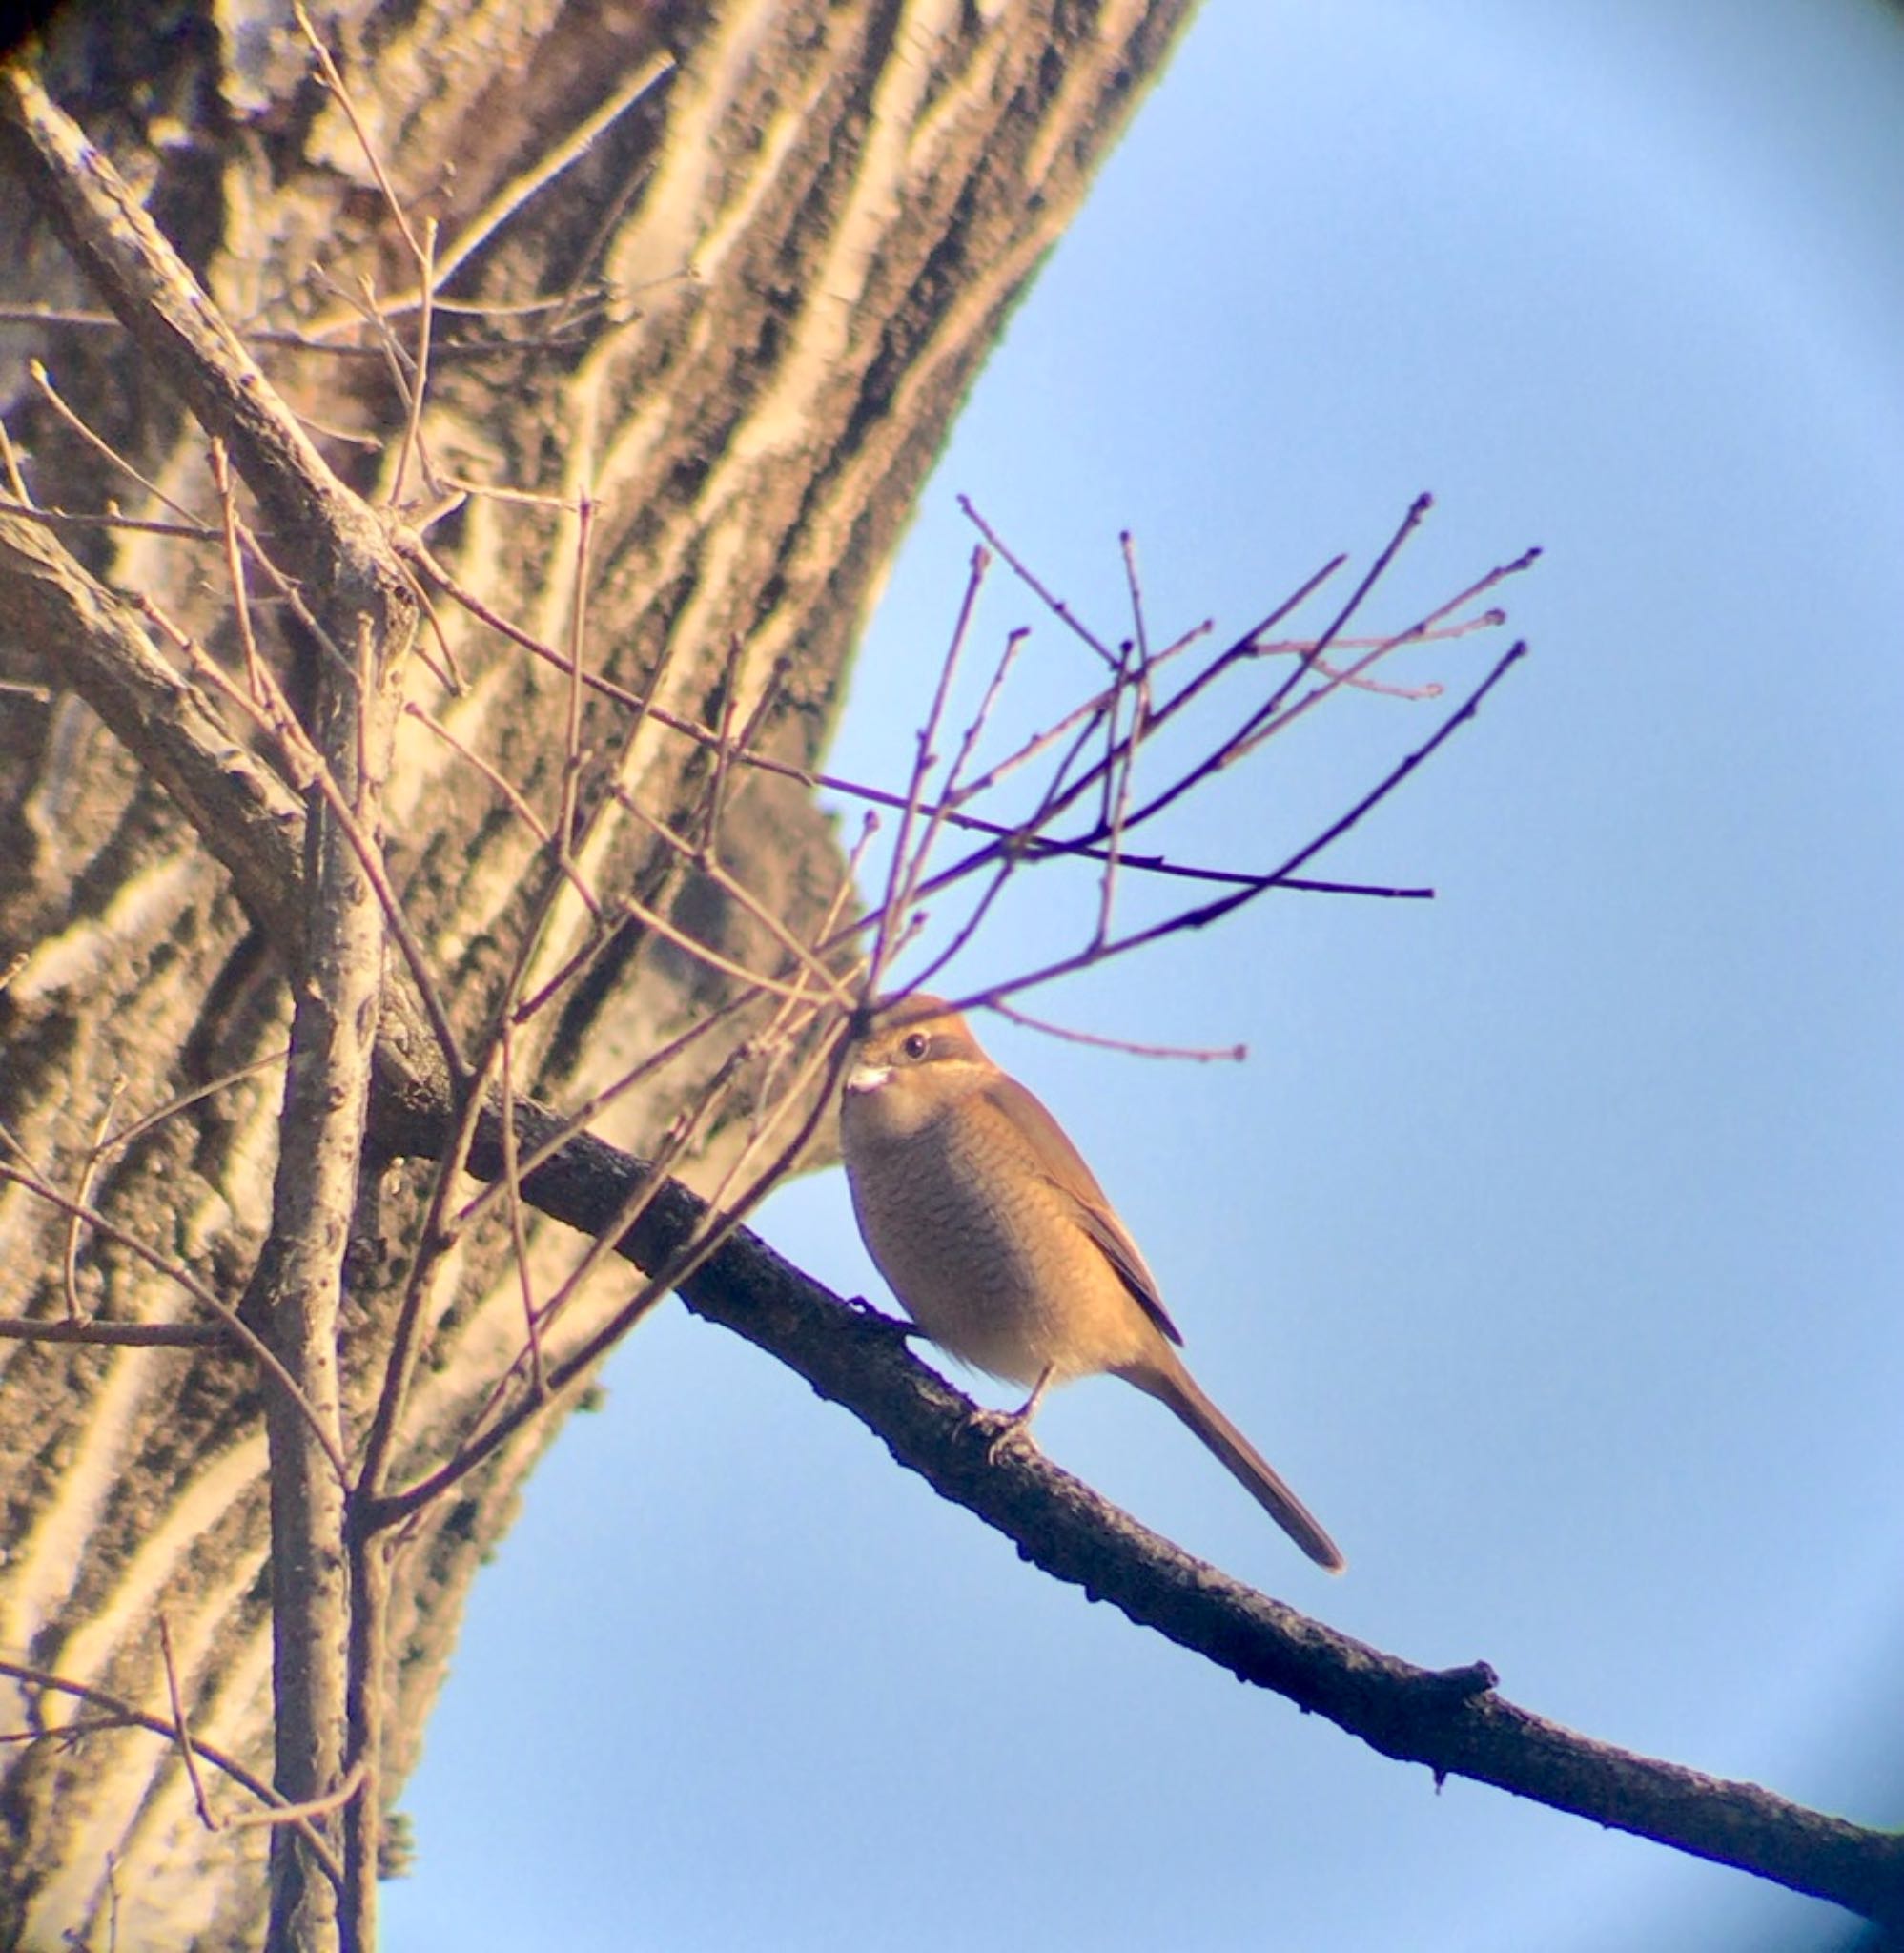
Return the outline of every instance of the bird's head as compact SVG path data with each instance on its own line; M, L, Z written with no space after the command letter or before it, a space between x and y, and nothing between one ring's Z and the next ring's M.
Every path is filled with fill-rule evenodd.
M917 994L863 1008L854 1019L842 1101L850 1127L895 1139L922 1129L998 1074L961 1016L936 997Z

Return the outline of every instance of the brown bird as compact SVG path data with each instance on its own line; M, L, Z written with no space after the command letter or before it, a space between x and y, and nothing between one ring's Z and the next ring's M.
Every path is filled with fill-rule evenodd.
M1292 1490L1198 1386L1176 1350L1182 1339L1160 1300L1157 1283L1095 1178L1045 1105L986 1056L962 1018L934 997L914 995L862 1015L845 1079L841 1113L843 1151L858 1225L873 1262L921 1331L972 1367L1032 1388L1015 1421L1027 1424L1046 1388L1082 1376L1109 1371L1164 1403L1187 1425L1314 1561L1333 1573L1345 1564L1338 1549Z

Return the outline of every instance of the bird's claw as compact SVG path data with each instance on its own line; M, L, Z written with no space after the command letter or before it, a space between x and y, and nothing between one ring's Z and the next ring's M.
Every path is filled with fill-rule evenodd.
M1011 1452L1018 1451L1036 1456L1039 1449L1031 1431L1031 1418L1027 1408L1011 1412L982 1410L975 1412L973 1422L981 1430L989 1429L986 1449L987 1463L994 1467L1000 1465Z
M901 1340L911 1340L924 1334L917 1325L904 1319L888 1315L862 1295L844 1298L847 1308L870 1327L880 1329Z

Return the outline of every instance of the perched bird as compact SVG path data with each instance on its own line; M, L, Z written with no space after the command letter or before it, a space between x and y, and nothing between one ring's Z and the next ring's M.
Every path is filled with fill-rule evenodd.
M1044 1104L987 1057L962 1018L934 997L917 994L862 1014L845 1078L841 1112L842 1145L857 1223L872 1260L920 1330L972 1367L1032 1388L1016 1420L1027 1423L1047 1387L1102 1371L1121 1377L1174 1410L1315 1562L1333 1572L1345 1564L1336 1546L1284 1482L1197 1385L1176 1350L1181 1341L1142 1257L1092 1172Z

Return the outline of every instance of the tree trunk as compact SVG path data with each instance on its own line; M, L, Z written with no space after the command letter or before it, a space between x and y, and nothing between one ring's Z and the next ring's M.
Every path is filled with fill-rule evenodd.
M966 386L1189 4L635 4L608 0L345 4L318 18L368 141L414 228L435 219L438 262L481 233L440 289L421 434L444 473L544 503L473 494L427 529L429 547L461 586L547 646L571 641L580 537L587 529L585 652L595 671L685 722L759 724L753 742L800 768L818 762L860 618ZM120 1236L83 1227L18 1182L0 1183L0 1315L183 1324L206 1319L128 1240L185 1263L235 1306L269 1225L284 1068L259 1063L287 1043L297 952L246 911L194 825L72 689L61 653L0 601L0 1097L9 1152L108 1217ZM272 1775L270 1505L257 1369L226 1344L167 1349L0 1338L0 1654L167 1716L161 1617L194 1736ZM352 318L369 290L387 307L416 281L362 141L278 8L78 5L57 17L40 66L49 90L119 168L346 483L387 500L406 413L385 348ZM79 1740L0 1747L0 1944L161 1946L252 1944L264 1913L263 1830L204 1831L175 1749L146 1729L101 1726ZM410 696L539 808L560 799L569 710L580 709L586 876L738 962L770 952L761 922L624 811L612 789L665 820L706 794L708 749L598 696L440 600L421 652L461 675L459 694L420 674ZM41 359L60 398L191 517L220 523L201 429L100 307L14 154L0 151L6 299L66 316L0 326L0 393L27 487L42 508L180 519L79 436L27 375ZM460 1033L473 1038L502 1002L510 948L548 873L544 851L482 771L414 719L403 727L383 810L388 860ZM724 1001L726 977L630 916L565 998L518 1036L515 1089L573 1106ZM544 1416L425 1514L393 1567L386 1799L413 1762L474 1572L510 1521L517 1487L556 1426ZM470 1426L521 1336L522 1306L506 1227L491 1223L459 1244L395 1451L399 1479L437 1464ZM830 827L797 779L751 772L727 794L720 861L796 932L818 921L845 871ZM390 1162L362 1177L344 1306L344 1428L360 1439L418 1236L423 1167ZM145 596L231 669L242 663L221 556L169 535L99 525L58 532L100 579ZM645 1153L745 1034L747 1017L602 1112L596 1130ZM551 977L591 939L587 906L558 898L529 983ZM0 1732L104 1717L0 1680ZM310 641L272 621L282 592L251 592L294 699L313 685ZM746 1139L744 1106L700 1135L678 1172L709 1185ZM626 1271L591 1281L563 1321L582 1331L626 1297ZM189 1108L93 1158L97 1139L209 1084ZM569 137L630 95L571 159Z

